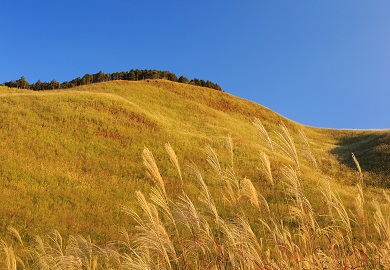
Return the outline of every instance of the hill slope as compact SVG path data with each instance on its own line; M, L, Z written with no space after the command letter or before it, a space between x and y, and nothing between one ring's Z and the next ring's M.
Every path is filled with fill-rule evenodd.
M55 228L65 235L74 234L90 235L96 241L101 243L117 238L120 227L131 227L132 222L121 210L122 205L133 205L135 201L134 192L138 190L148 193L152 183L146 175L141 155L144 147L149 148L154 154L170 193L174 195L180 192L180 183L175 169L171 164L163 145L168 142L175 150L182 165L186 178L190 178L186 165L194 163L202 170L213 194L220 198L217 203L223 211L225 203L221 198L221 187L206 159L206 145L210 145L219 155L221 164L229 166L229 154L225 147L226 137L230 135L234 143L236 174L251 179L269 202L275 205L283 203L283 197L271 189L261 168L260 150L268 154L275 180L280 182L282 175L281 169L286 165L294 166L294 162L277 148L273 154L261 138L261 133L252 123L256 117L262 122L272 140L276 142L281 123L285 124L296 144L302 177L309 196L315 208L323 208L318 187L324 181L328 181L352 205L355 183L360 179L350 152L355 152L363 171L365 182L372 186L366 193L370 200L378 196L376 186L389 187L390 131L347 131L311 128L286 119L266 108L248 101L215 90L161 80L146 81L115 81L82 86L67 90L35 92L0 87L0 190L3 203L0 207L1 226L4 233L9 224L19 229L25 238L31 239L37 234L44 234ZM299 132L302 128L310 142L310 150L315 157L318 169L313 166L307 147ZM198 187L193 182L185 182L188 192L196 196L199 192ZM284 191L280 184L278 193Z

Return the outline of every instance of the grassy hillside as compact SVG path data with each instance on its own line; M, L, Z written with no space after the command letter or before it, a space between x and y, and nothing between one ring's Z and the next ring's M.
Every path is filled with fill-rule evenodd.
M221 216L227 218L234 216L222 177L215 173L216 168L210 165L214 151L218 156L221 168L229 168L234 164L234 174L242 179L249 178L274 211L277 219L284 220L286 226L295 226L294 220L285 216L290 211L286 201L285 168L294 168L298 173L306 196L321 219L321 214L325 212L321 190L328 185L344 200L349 212L355 207L356 186L361 177L351 155L353 151L360 164L364 180L366 201L377 201L386 208L380 188L389 187L390 131L348 131L310 128L286 119L264 107L219 91L161 80L148 81L115 81L82 86L67 90L37 92L0 87L0 189L2 201L0 208L1 233L5 238L8 225L17 228L25 241L29 242L37 235L44 235L56 229L64 236L80 234L91 237L95 243L103 244L118 237L121 227L131 231L136 222L122 211L123 206L137 209L136 189L148 195L154 182L145 172L142 156L145 147L151 150L165 182L167 193L175 201L184 189L189 196L198 197L202 192L190 169L195 164L202 173ZM165 149L166 142L172 146L177 155L183 175L183 184ZM280 124L284 124L296 147L297 157L291 157L281 141L287 136ZM250 221L259 226L257 212L250 207L251 201L247 198L244 208ZM274 186L270 184L269 176L262 164L261 151L269 157ZM257 118L264 127L273 144L273 150L267 145L264 134L253 123ZM234 146L232 153L226 145L229 136ZM369 229L374 227L372 219L367 221ZM373 239L379 238L373 233L367 233ZM372 210L374 206L366 205L366 210ZM358 230L358 225L353 225L354 230ZM309 143L305 142L303 131ZM282 147L275 147L277 141Z

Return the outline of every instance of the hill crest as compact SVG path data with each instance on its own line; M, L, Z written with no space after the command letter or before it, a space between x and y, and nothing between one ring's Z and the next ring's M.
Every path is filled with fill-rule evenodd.
M264 152L271 157L272 169L276 178L282 177L280 167L294 165L291 159L278 149L272 154L260 137L259 131L252 123L257 117L264 126L272 141L276 141L283 122L296 144L302 174L306 175L308 189L314 189L319 178L333 178L332 183L341 190L348 190L356 181L358 172L349 158L353 150L361 163L366 182L374 186L388 186L388 172L386 165L389 155L389 136L387 131L347 131L311 128L294 122L262 106L226 93L207 88L164 80L126 81L119 80L79 86L71 89L34 92L0 87L1 129L0 146L3 150L1 160L1 180L3 196L8 206L0 210L3 228L11 224L24 229L28 234L43 233L49 228L56 228L65 234L74 233L89 234L102 241L113 238L117 232L111 225L124 226L123 215L120 210L121 205L133 202L131 195L136 190L149 191L150 183L146 178L141 159L142 148L146 147L153 150L156 158L161 164L169 164L164 147L167 142L171 144L184 164L193 162L208 172L205 146L210 145L221 156L220 161L224 164L228 163L225 145L226 137L231 136L235 146L237 173L252 179L256 186L268 194L268 187L259 169L259 153ZM307 152L308 148L300 134L301 129L306 134L311 152L316 158L318 169L314 169ZM368 151L386 158L366 160L359 155ZM170 166L163 166L168 180L177 176ZM376 143L368 145L363 142L368 137L379 138ZM217 184L210 180L212 192L217 192ZM99 225L95 222L104 216L106 220ZM192 193L196 194L196 189L189 184ZM60 209L54 210L52 205L61 205ZM168 187L177 189L173 181ZM383 169L372 170L376 166ZM352 141L344 140L353 137Z

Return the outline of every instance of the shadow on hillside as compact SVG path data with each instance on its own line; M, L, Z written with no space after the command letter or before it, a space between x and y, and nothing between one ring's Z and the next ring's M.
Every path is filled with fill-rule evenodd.
M366 183L370 185L390 188L390 133L383 133L381 134L368 134L341 138L337 145L337 147L331 150L331 153L336 156L339 162L351 168L356 170L356 166L352 158L351 153L354 153L364 174L369 173L371 177L365 177Z

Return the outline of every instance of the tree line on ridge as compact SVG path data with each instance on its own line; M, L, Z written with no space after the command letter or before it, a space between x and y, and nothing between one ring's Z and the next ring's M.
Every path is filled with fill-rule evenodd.
M196 78L190 80L183 76L177 77L175 74L168 71L150 70L144 70L132 69L126 73L126 71L110 73L104 73L101 71L95 74L85 74L82 78L78 77L70 81L66 81L61 83L55 80L48 82L43 82L39 80L35 83L30 84L23 75L20 79L15 81L13 80L2 83L6 86L12 88L29 89L37 91L43 90L64 89L75 87L80 85L84 85L113 80L125 80L134 81L141 80L162 79L199 86L206 87L221 91L223 90L219 85L210 81L206 81Z

